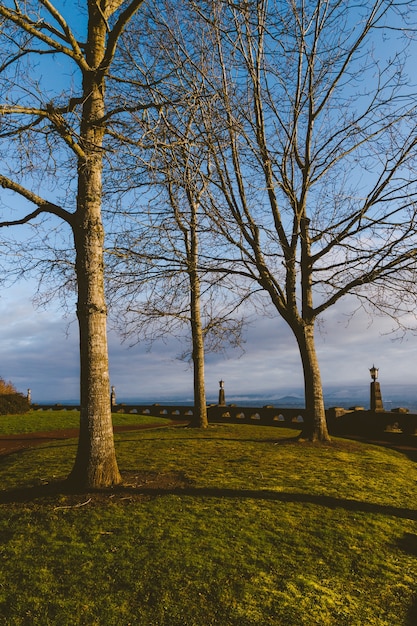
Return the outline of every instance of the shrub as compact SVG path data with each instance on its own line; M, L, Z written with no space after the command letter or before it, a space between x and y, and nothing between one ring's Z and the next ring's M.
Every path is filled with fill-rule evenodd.
M12 394L0 394L0 415L13 414L20 414L28 412L30 410L30 406L27 399L23 394L19 393Z
M11 382L5 382L0 376L0 395L4 395L5 394L7 395L17 393L17 391Z
M9 382L7 383L0 377L0 415L11 414L20 414L29 411L30 406L26 396L16 391L15 387Z

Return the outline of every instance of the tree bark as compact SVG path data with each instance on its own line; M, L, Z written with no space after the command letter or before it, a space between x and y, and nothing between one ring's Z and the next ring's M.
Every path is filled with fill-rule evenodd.
M198 277L196 282L191 276L190 280L191 286L191 323L192 333L193 355L194 404L194 413L192 425L197 427L204 428L208 428L207 408L206 404L205 383L204 343L200 307L200 301Z
M103 231L100 218L87 219L76 235L78 290L77 313L79 325L80 357L80 429L77 453L74 466L68 480L83 488L102 488L120 483L121 479L116 459L114 444L110 402L109 401L109 375L106 320L107 316L104 294L103 271Z
M303 428L299 438L303 439L308 439L312 441L330 441L330 437L328 432L325 411L321 377L320 372L315 345L314 330L314 322L307 324L301 323L299 327L293 330L296 337L300 352L303 367L306 415Z

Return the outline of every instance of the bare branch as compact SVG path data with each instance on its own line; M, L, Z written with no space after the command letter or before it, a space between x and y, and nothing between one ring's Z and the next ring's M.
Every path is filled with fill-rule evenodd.
M78 44L76 42L72 34L68 43L75 46L74 48L66 46L61 43L52 37L42 32L45 27L42 20L32 21L29 16L24 14L18 9L14 11L0 4L0 15L14 23L28 33L44 43L56 52L64 54L74 59L82 70L88 70L88 66ZM60 34L55 30L52 26L48 25L48 30L61 38ZM65 20L61 17L60 25L65 24ZM68 32L67 34L71 33L67 26Z
M44 199L12 180L0 174L0 186L15 192L38 207L35 211L18 220L6 221L0 221L0 227L4 227L24 224L27 223L42 213L48 213L56 215L72 226L74 218L73 215L62 208Z
M132 0L120 14L114 26L109 34L105 53L103 58L102 67L107 71L114 57L116 50L118 41L123 31L133 16L139 9L145 0ZM118 6L124 3L118 0L115 2L109 2L109 11L113 12Z

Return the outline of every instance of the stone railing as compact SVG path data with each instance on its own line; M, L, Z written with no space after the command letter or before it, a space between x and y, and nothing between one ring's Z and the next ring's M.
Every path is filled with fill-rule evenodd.
M417 414L410 414L404 409L396 409L390 412L377 412L365 410L359 407L347 410L342 408L334 407L325 411L330 432L336 435L361 434L365 436L381 434L385 432L401 432L408 435L417 434ZM210 404L207 408L209 422L216 423L243 423L257 425L273 426L300 429L304 421L306 410L302 408L277 408L272 406L256 407L246 407L231 405L223 406ZM111 408L114 413L146 415L184 421L191 420L193 413L193 406L185 405L139 404L117 404ZM59 404L49 405L35 405L32 410L52 411L57 410L78 410L80 406Z
M402 433L406 435L413 435L417 434L417 414L407 412L409 411L403 408L394 409L390 411L374 411L359 409L359 408L348 410L334 408L327 411L327 419L330 432L336 435L352 435L375 436L385 433Z
M304 421L305 409L297 408L275 408L270 406L260 408L252 407L208 405L207 409L209 422L232 422L295 427ZM163 417L174 420L191 420L195 407L188 405L136 404L117 404L112 407L112 413L149 415L157 417ZM79 406L59 404L49 405L43 404L32 405L33 410L49 411L60 410L79 410Z

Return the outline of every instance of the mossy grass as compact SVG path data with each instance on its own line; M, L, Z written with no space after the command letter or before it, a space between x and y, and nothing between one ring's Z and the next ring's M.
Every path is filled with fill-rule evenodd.
M75 454L76 440L62 441L0 458L1 499L0 512L0 623L9 626L27 625L198 626L341 626L403 626L417 623L417 474L415 464L405 454L377 446L339 439L327 445L296 442L294 430L246 425L211 425L206 431L184 428L168 428L115 434L119 466L127 481L123 488L88 494L67 494L64 489L48 490L46 486L69 472Z

